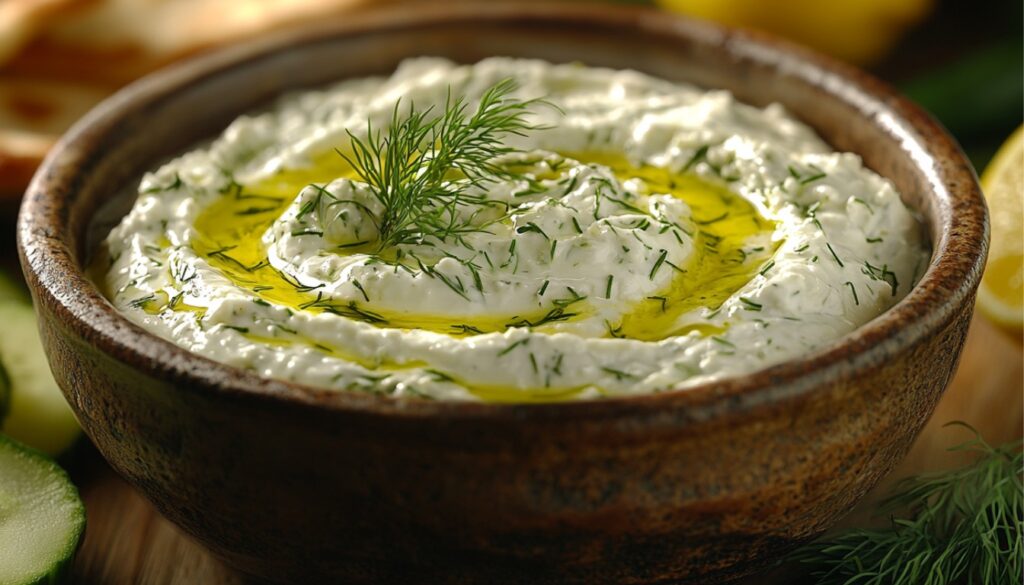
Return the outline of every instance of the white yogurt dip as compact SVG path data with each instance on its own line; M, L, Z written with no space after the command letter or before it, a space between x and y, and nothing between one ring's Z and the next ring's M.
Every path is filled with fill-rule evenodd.
M284 98L269 111L241 117L210 144L179 157L143 178L134 208L108 236L94 270L112 302L133 321L193 352L267 376L326 388L438 399L535 401L663 392L755 370L820 349L885 311L907 293L927 263L928 249L920 225L889 182L863 167L858 155L835 152L778 106L759 109L737 102L725 91L706 91L633 72L497 57L464 67L435 57L405 61L391 77L360 79ZM474 108L486 90L507 77L517 81L516 98L548 100L530 109L530 123L543 127L505 139L512 151L492 161L508 173L469 185L454 213L460 229L381 248L380 235L384 206L335 149L351 157L349 132L365 141L369 128L387 128L396 107L443 112L450 93Z

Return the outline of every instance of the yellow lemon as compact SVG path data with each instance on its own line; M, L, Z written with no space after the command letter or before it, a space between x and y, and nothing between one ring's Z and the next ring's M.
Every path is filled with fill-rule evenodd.
M878 60L892 47L906 29L920 20L930 11L932 0L784 0L775 1L754 0L656 0L662 7L685 14L725 24L765 30L794 40L853 63L866 64Z
M1024 126L1021 126L1002 146L983 173L981 183L990 209L991 227L991 244L986 268L978 294L978 306L984 315L1020 340L1024 329Z

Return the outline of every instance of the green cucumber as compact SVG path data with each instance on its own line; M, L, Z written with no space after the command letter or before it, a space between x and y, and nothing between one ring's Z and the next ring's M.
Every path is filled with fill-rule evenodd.
M64 578L83 534L86 518L85 509L76 489L63 469L43 455L0 434L0 585L30 585L58 583Z
M10 383L10 388L5 417L0 422L0 431L15 439L50 455L58 455L69 447L80 434L79 427L62 393L54 380L41 344L34 311L28 304L12 301L0 302L0 323L4 324L0 337L0 360Z

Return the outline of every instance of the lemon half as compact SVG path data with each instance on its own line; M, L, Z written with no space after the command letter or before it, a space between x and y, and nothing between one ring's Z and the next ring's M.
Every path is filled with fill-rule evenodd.
M986 268L978 293L978 307L984 315L1020 341L1024 330L1024 125L1006 141L986 168L981 177L981 185L990 209L991 227L991 244Z

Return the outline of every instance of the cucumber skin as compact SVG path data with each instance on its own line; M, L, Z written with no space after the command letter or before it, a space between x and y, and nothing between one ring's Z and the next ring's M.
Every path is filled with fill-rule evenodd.
M68 558L58 564L56 568L46 575L34 581L25 582L24 584L11 584L14 585L70 585L72 581L71 569L74 558L80 545L76 545L75 549ZM79 543L82 541L80 537Z
M77 526L73 536L75 540L75 544L67 553L64 559L60 561L47 573L33 580L20 583L6 583L2 585L66 585L72 582L71 577L71 571L75 557L82 544L87 521L86 511L77 488L70 478L65 470L44 453L0 433L0 447L6 444L40 462L60 475L73 490L78 502Z

